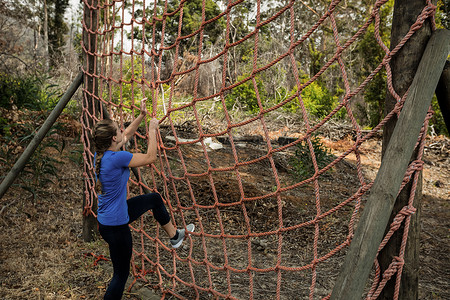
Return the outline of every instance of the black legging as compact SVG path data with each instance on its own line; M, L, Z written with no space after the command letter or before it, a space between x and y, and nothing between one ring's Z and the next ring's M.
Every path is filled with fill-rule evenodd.
M130 264L132 253L132 238L130 230L127 224L115 226L107 226L99 223L99 231L104 240L108 242L111 260L113 264L113 277L103 299L121 299L130 270ZM137 196L129 199L128 204L129 223L133 222L148 210L152 210L155 219L162 225L166 225L170 221L170 217L166 209L160 194L156 193Z

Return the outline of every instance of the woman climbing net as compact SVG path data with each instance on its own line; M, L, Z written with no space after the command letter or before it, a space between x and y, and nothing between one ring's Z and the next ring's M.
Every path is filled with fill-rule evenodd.
M110 119L101 120L94 127L93 136L96 153L95 158L97 181L98 203L98 211L97 216L100 234L108 244L114 272L111 282L105 293L104 299L121 299L130 270L130 263L132 255L132 238L130 229L128 225L136 220L146 212L151 210L155 218L170 238L170 243L173 248L180 247L187 233L194 231L194 225L190 224L184 229L176 229L172 222L160 194L152 193L136 196L127 200L127 185L130 173L129 168L146 166L155 162L157 158L157 143L156 136L159 123L155 117L150 120L148 131L149 135L147 153L131 153L127 151L121 151L123 145L132 138L140 124L147 114L146 97L141 102L139 116L122 132L117 123Z

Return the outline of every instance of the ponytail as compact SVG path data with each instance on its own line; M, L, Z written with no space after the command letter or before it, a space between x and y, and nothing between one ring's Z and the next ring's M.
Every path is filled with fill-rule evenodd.
M97 179L95 187L96 192L99 193L101 192L100 172L101 166L101 161L106 150L111 147L112 142L112 138L117 134L117 128L115 122L109 119L105 119L98 122L94 127L93 134L93 138L95 149L97 155L95 161L95 171Z
M101 160L104 154L104 152L102 153L97 153L95 161L95 169L96 179L95 186L95 190L97 194L102 193L102 185L100 179L100 174Z

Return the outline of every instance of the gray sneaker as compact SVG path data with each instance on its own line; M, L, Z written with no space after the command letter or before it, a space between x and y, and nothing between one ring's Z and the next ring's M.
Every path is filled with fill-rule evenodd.
M186 226L186 230L184 229L180 229L182 230L177 229L178 234L178 238L176 240L170 239L170 242L172 246L172 248L176 248L175 249L180 247L185 237L186 233L185 231L192 232L195 230L195 226L194 224L190 224Z

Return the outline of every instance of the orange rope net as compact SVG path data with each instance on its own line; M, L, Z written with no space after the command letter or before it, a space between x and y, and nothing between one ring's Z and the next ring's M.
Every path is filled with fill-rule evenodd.
M378 29L383 20L379 11L387 1L377 1L358 30L352 33L339 31L340 24L347 21L336 13L346 9L347 1L334 0L328 5L320 8L308 6L304 1L288 1L271 15L264 14L264 1L255 1L253 30L244 36L233 37L233 21L245 0L229 1L218 15L206 17L208 1L198 1L198 26L186 33L183 13L191 1L180 0L175 9L167 9L175 1L153 1L83 0L85 7L83 30L86 38L82 43L83 50L89 57L82 68L86 76L82 116L85 163L84 167L86 206L83 214L95 214L94 165L92 146L89 142L92 124L108 115L117 120L122 128L138 112L140 99L145 95L151 100L153 112L161 121L159 140L159 161L150 167L141 169L138 178L130 176L129 195L142 193L145 188L162 194L174 222L179 228L195 222L196 230L185 242L184 247L174 251L167 244L168 239L150 215L131 225L134 233L132 268L136 280L142 281L166 296L188 299L209 297L232 299L303 298L328 298L352 236L364 199L373 182L367 179L361 166L360 147L377 134L389 118L400 113L406 95L398 95L392 85L389 60L427 20L434 17L435 6L428 2L407 35L391 50L383 43ZM386 71L388 91L397 99L397 107L370 132L362 132L351 106L352 100L362 93L374 76L382 70ZM389 268L381 275L377 261L368 299L376 299L389 279L396 276L398 290L410 217L414 210L412 203L422 161L420 155L409 167L404 182L414 181L410 203L396 217L380 247L384 247L392 234L404 224L402 249ZM313 144L313 135L343 110L346 114L354 132L353 144L324 168L319 167ZM344 91L338 102L325 118L318 121L311 118L302 97L303 91L331 68L340 70ZM355 86L349 79L345 58L371 25L375 28L373 37L386 54L363 83ZM334 52L316 74L301 82L298 59L311 37L326 28L333 32ZM286 72L295 79L297 92L272 105L263 102L257 76L279 68L281 61L291 67ZM271 113L295 102L300 106L298 118L304 123L304 132L283 146L274 142L268 129ZM314 165L314 174L306 179L296 180L285 176L280 160L304 142ZM283 52L267 60L261 47L265 27L281 18L288 20L285 26L288 38ZM233 89L249 83L257 98L257 109L253 114L231 114L227 108L226 97ZM251 73L231 83L228 75L235 71L232 64L243 43L253 41L248 53ZM264 150L246 156L238 138L239 131L250 127L262 133L261 142ZM344 187L336 187L327 172L345 173L344 162L350 156L354 158L353 179ZM204 29L219 22L224 23L225 33L219 50L210 46ZM313 25L302 32L297 31L295 16L299 14L309 14ZM137 132L131 151L142 151L147 132ZM227 149L212 151L209 138L228 142ZM212 108L219 117L212 128L204 125ZM188 120L192 126L190 139L184 138L182 120ZM179 95L178 88L184 82L191 86L191 95ZM254 173L261 174L261 186L252 184L246 180ZM178 33L166 33L170 21L178 24ZM427 120L417 143L423 150ZM181 53L182 45L191 45L189 53ZM212 69L210 78L201 75ZM127 32L137 32L127 38Z

